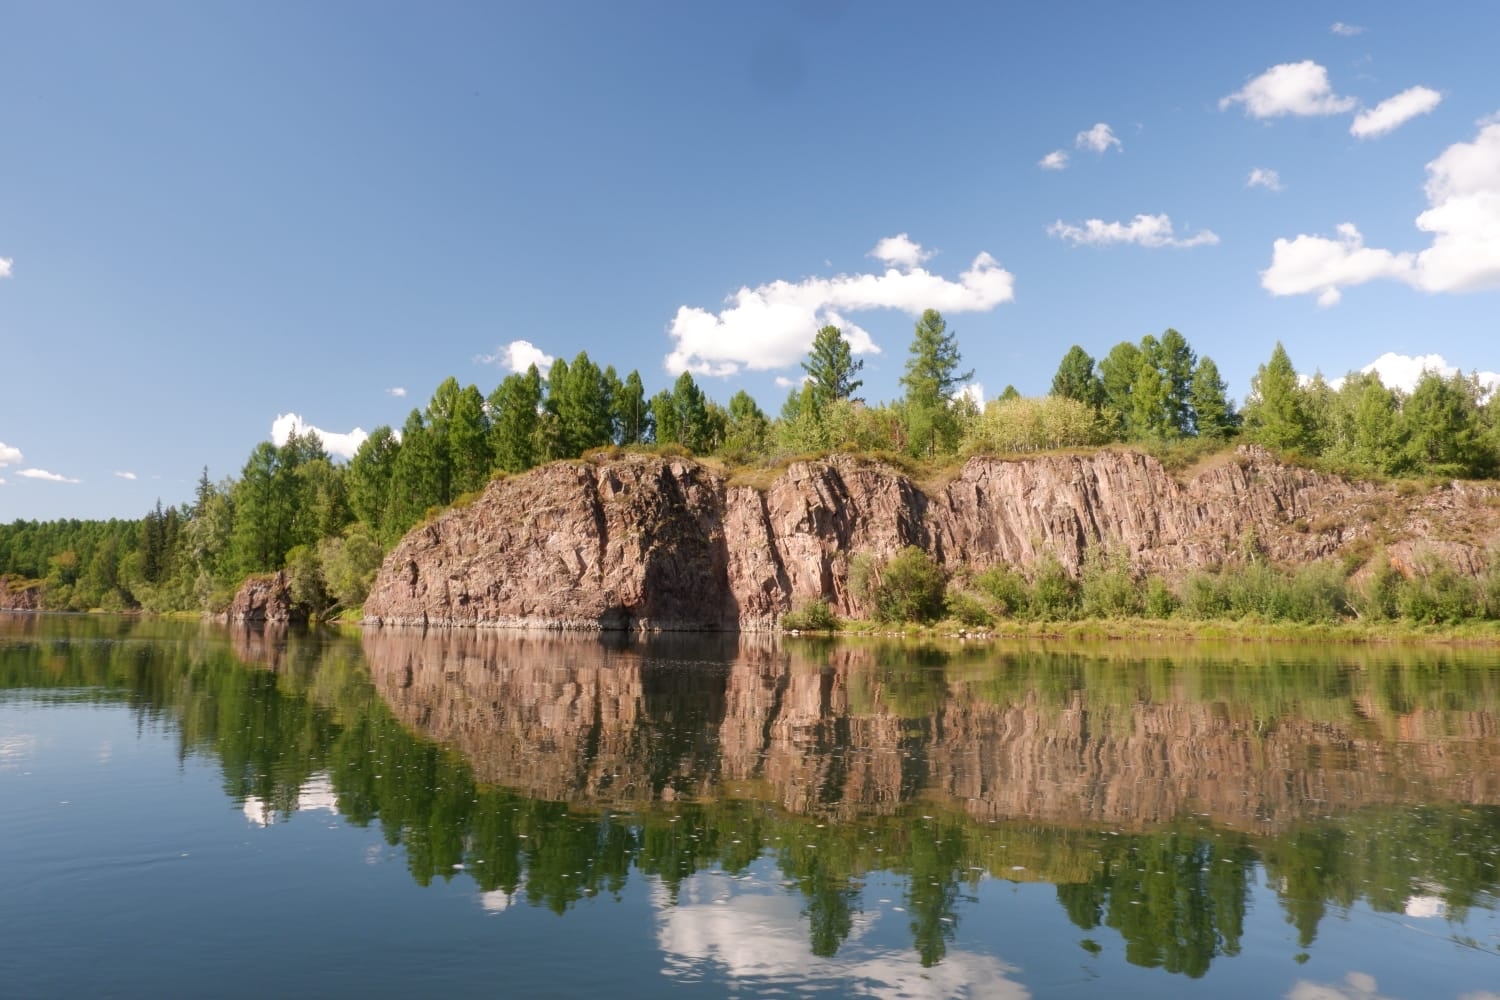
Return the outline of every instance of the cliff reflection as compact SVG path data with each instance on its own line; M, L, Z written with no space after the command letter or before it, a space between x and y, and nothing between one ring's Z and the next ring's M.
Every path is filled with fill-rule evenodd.
M609 645L576 637L462 631L436 636L389 630L367 634L364 644L376 688L403 724L461 751L479 781L558 801L623 806L727 796L770 801L791 812L841 820L893 813L913 801L940 802L979 821L1015 820L1150 829L1190 816L1262 834L1298 821L1377 804L1428 802L1500 803L1500 675L1451 655L1379 653L1308 659L1308 650L1180 659L1115 649L1110 656L1042 646L1004 650L715 639L709 645L678 637Z
M659 936L686 959L724 951L710 940L688 941L671 908L698 905L705 884L754 882L775 898L789 889L812 957L856 955L862 916L875 908L864 887L878 873L897 882L912 955L923 966L964 963L953 945L985 879L1048 883L1087 947L1117 937L1131 962L1196 977L1240 949L1248 904L1258 881L1273 891L1302 949L1313 949L1323 918L1353 905L1462 924L1470 907L1493 908L1500 885L1500 658L1492 651L1253 649L1024 645L982 648L681 638L607 643L588 637L462 631L430 636L387 630L358 639L98 619L0 618L0 688L25 689L32 698L117 700L177 732L182 752L217 760L226 793L257 827L314 807L381 830L419 883L468 878L491 911L525 903L564 913L586 897L621 893L632 878L646 881L661 912Z

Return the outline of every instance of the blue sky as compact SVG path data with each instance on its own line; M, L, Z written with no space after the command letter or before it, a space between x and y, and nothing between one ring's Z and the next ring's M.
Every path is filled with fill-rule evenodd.
M279 416L338 434L400 422L449 374L489 392L526 350L639 370L653 392L688 366L721 402L743 386L774 414L816 325L833 317L865 353L865 396L892 399L920 309L941 308L984 392L1042 393L1071 343L1101 357L1115 342L1174 327L1217 363L1238 399L1279 338L1301 371L1338 375L1386 355L1441 358L1466 370L1500 370L1500 121L1500 74L1494 66L1500 4L1318 3L1204 4L610 3L0 3L0 518L141 516L155 501L185 502L200 471L233 476Z

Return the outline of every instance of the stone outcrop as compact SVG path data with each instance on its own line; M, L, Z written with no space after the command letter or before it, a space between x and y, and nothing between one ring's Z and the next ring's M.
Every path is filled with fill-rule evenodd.
M773 627L781 614L810 600L827 600L841 616L861 617L869 612L848 586L850 561L862 552L883 559L910 545L925 549L944 565L1029 567L1050 556L1075 573L1092 547L1125 553L1139 568L1172 575L1259 558L1286 565L1344 556L1361 559L1386 546L1394 564L1408 573L1432 558L1463 571L1477 571L1500 536L1500 489L1459 483L1417 494L1281 465L1260 449L1243 448L1180 482L1151 457L1123 450L1019 460L971 459L951 483L925 490L892 465L845 456L792 464L764 490L739 484L694 461L637 455L602 462L561 462L495 482L471 505L448 510L412 531L388 556L365 605L368 621L378 624L550 627L590 629L749 630Z
M306 621L306 616L294 603L291 596L290 584L285 571L248 577L237 592L226 615L228 621L236 623L285 623Z
M19 577L0 576L0 611L40 611L40 599L42 588L41 581L29 581Z

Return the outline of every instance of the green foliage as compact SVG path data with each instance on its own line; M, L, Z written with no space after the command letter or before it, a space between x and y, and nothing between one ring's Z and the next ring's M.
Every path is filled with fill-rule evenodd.
M851 566L850 585L856 595L871 606L876 620L889 623L922 622L934 621L942 616L946 581L942 570L928 554L918 547L909 546L887 561L881 562L865 555L856 558Z
M1105 399L1103 383L1096 371L1094 358L1078 345L1073 345L1064 356L1051 383L1051 394L1082 403L1096 410L1103 406Z
M1341 567L1332 563L1314 563L1288 571L1279 570L1260 560L1217 573L1196 572L1184 582L1181 598L1181 613L1187 617L1201 619L1252 617L1270 622L1289 622L1305 624L1331 623L1341 620L1351 611L1350 590Z
M1001 617L1020 618L1028 613L1030 602L1030 587L1025 577L1008 566L1002 564L990 568L976 575L973 580L973 585L988 602L996 615Z
M959 372L961 358L955 335L947 331L946 324L938 311L929 309L918 320L901 384L906 389L906 449L912 454L934 455L952 450L957 445L959 428L953 418L951 398L958 386L973 378L973 371Z
M791 631L833 631L840 628L841 623L827 602L820 600L813 600L782 616L781 628Z
M1079 583L1054 556L1049 553L1039 559L1033 571L1028 611L1030 617L1041 620L1068 620L1076 617L1080 607L1080 592Z
M1259 368L1251 383L1251 394L1245 406L1244 417L1245 435L1252 440L1276 450L1299 451L1314 443L1314 427L1307 416L1297 374L1283 346L1278 341L1269 361Z
M950 586L945 599L947 616L965 626L972 628L986 628L994 624L995 616L986 606L983 600L970 593Z
M1088 551L1080 574L1078 590L1079 609L1084 617L1113 618L1138 616L1144 611L1143 594L1127 555L1120 551L1109 552L1096 546Z
M338 606L345 608L357 607L363 603L381 564L383 553L379 542L368 526L358 523L348 526L342 536L324 538L318 544L318 556L327 590Z
M864 362L853 358L850 345L837 326L829 325L820 329L816 335L807 359L801 366L808 376L808 384L812 389L813 405L819 409L831 403L852 398L863 382L854 378L863 368Z
M1216 363L1209 356L1201 357L1192 375L1189 403L1193 413L1196 432L1200 437L1217 442L1225 441L1235 434L1239 428L1240 418L1227 394L1227 386L1220 376Z
M1095 409L1085 403L1060 395L1029 398L999 399L990 402L966 429L961 450L967 454L1003 454L1039 450L1093 446L1105 443L1108 439L1108 432Z

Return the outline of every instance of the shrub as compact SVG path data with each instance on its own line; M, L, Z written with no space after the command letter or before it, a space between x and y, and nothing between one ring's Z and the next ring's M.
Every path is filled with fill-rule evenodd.
M1454 623L1479 616L1481 609L1479 589L1475 580L1461 575L1446 566L1436 566L1425 574L1409 580L1400 592L1400 606L1402 615L1415 621L1432 624Z
M996 615L1006 617L1018 617L1026 614L1029 604L1029 587L1025 578L1007 566L999 565L984 571L973 579L973 585L988 602Z
M926 552L914 546L909 546L882 565L867 557L857 558L851 568L850 583L855 593L872 606L875 618L883 622L922 622L935 620L942 615L945 584L944 573Z
M1079 603L1079 585L1057 559L1049 554L1038 562L1033 576L1029 609L1031 616L1041 620L1067 620L1076 616Z
M1149 618L1164 619L1173 615L1178 607L1178 599L1164 579L1157 577L1151 577L1147 579L1143 603L1144 614Z
M976 628L986 628L994 624L995 616L987 609L982 601L970 593L960 590L950 590L946 599L948 616L967 627Z
M799 631L833 631L839 628L841 623L828 604L822 600L813 600L782 616L781 625L783 629Z
M1080 606L1084 617L1112 618L1138 616L1143 610L1142 593L1127 555L1123 551L1107 552L1101 548L1093 548L1087 554L1080 577L1078 588Z

